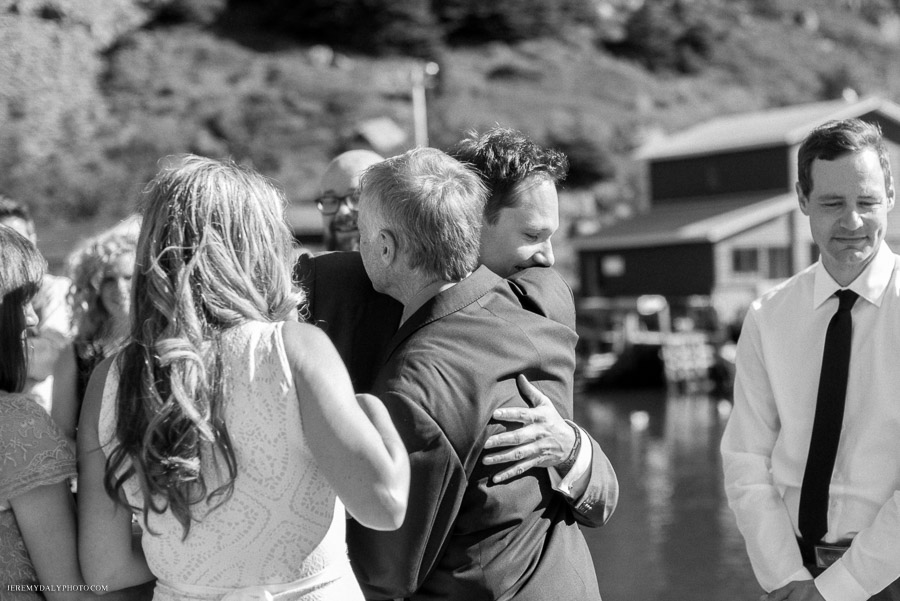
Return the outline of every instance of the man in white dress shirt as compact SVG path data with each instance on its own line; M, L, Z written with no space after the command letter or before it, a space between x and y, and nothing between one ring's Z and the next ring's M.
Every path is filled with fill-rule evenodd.
M754 302L746 317L738 345L734 409L721 442L727 498L743 535L754 574L767 593L762 599L849 601L900 599L900 351L900 259L884 243L888 213L894 206L894 191L888 158L879 127L854 119L823 124L808 136L799 149L797 189L801 211L809 217L811 232L820 252L820 260ZM835 291L849 288L859 296L850 310L852 321L848 378L836 454L821 513L828 514L824 535L812 545L801 536L801 496L814 421L826 332L839 304Z

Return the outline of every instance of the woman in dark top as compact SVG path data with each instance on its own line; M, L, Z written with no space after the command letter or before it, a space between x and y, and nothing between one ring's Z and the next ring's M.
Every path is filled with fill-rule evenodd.
M66 436L74 440L81 404L91 373L100 362L124 346L129 330L131 280L133 273L139 223L134 220L129 220L89 240L71 255L69 261L69 274L73 283L70 295L76 334L69 352L63 352L54 371L52 416Z

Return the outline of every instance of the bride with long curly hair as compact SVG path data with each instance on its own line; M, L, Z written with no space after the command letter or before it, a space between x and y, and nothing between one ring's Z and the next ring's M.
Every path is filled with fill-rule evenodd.
M189 155L162 169L146 190L133 282L131 339L121 352L100 365L89 383L79 428L79 546L85 580L116 590L157 577L154 599L363 599L346 558L344 505L353 518L374 529L395 529L402 523L408 495L409 467L405 449L382 403L369 395L354 396L349 377L333 345L319 329L295 320L302 296L291 280L292 237L283 217L285 203L279 191L261 175L231 163ZM133 513L144 530L137 545L132 529Z

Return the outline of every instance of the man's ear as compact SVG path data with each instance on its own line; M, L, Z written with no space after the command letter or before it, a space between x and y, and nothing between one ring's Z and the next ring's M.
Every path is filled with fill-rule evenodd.
M385 266L391 265L399 253L399 249L396 237L390 229L381 229L378 234L379 252L379 258Z
M808 210L808 205L809 201L807 196L803 193L799 182L796 182L795 187L798 198L799 204L801 211L804 215L809 215Z

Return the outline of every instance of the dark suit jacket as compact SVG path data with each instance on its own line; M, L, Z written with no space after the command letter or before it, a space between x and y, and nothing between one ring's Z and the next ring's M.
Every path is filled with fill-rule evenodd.
M366 273L359 252L331 252L315 256L305 255L298 260L294 274L307 292L306 305L300 309L309 320L324 330L336 347L348 370L356 392L370 392L379 368L385 363L388 344L399 326L403 306L393 298L375 291ZM554 269L533 268L519 272L508 279L510 288L523 308L575 330L575 307L571 289ZM611 465L597 442L588 436L592 449L591 476L586 490L580 498L570 501L577 521L591 527L601 526L608 520L614 509L618 493L618 484ZM572 414L556 403L563 416L570 419Z
M509 283L483 266L468 278L430 300L402 325L387 347L387 359L371 391L384 402L409 451L412 477L405 524L395 532L375 532L350 521L348 525L348 545L353 566L366 596L372 599L407 597L416 600L450 600L471 601L515 598L520 601L599 601L600 597L592 560L583 537L564 498L553 491L546 468L537 468L498 486L489 479L503 467L483 465L484 440L503 429L490 418L497 407L524 406L514 379L522 372L553 400L564 400L560 413L570 415L577 334L565 326L524 309Z
M382 362L387 344L398 328L403 308L402 304L390 297L375 291L366 273L359 252L332 252L315 256L302 254L295 267L295 277L306 292L306 305L301 307L301 315L325 331L337 349L347 368L356 393L369 392Z

